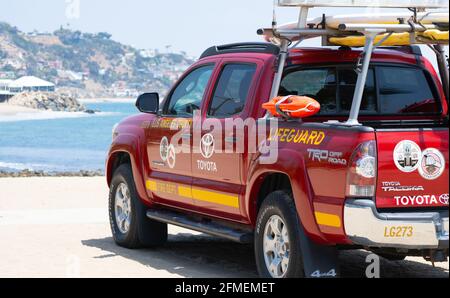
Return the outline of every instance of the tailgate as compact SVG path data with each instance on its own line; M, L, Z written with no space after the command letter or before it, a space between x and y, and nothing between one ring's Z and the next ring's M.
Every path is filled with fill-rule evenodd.
M431 129L378 130L376 134L378 150L378 176L376 202L377 208L437 207L448 206L449 180L448 162L449 158L449 133L448 128L435 128Z

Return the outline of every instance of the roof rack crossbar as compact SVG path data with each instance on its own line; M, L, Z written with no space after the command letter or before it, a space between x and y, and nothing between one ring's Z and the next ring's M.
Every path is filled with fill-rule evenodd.
M200 57L200 59L221 54L249 52L254 53L265 53L269 54L278 55L280 51L279 47L271 43L265 43L259 42L261 43L237 43L215 46L208 48Z

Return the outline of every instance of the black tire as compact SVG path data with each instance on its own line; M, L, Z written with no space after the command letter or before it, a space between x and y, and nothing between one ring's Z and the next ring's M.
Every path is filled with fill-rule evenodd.
M141 201L137 194L130 164L123 164L115 171L111 182L109 196L109 212L110 224L114 241L120 246L132 249L142 247L151 247L164 244L167 240L167 224L155 221L147 218L146 213L147 208ZM115 214L115 199L118 186L124 183L128 188L130 196L131 206L131 214L129 227L127 233L124 233L119 229Z
M389 261L401 261L405 260L406 256L406 255L393 254L385 253L379 253L378 255Z
M270 278L274 277L270 274L265 261L264 254L263 241L266 225L270 218L275 215L279 216L284 223L288 233L289 241L289 259L287 269L282 277L285 278L302 278L305 276L300 244L300 234L301 224L298 217L292 195L287 191L275 191L268 195L263 202L258 214L255 232L255 253L256 263L259 275L264 278Z

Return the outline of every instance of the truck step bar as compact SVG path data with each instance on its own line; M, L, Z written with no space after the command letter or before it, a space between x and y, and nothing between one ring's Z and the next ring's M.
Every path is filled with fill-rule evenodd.
M217 222L202 220L197 220L187 215L178 212L166 210L153 210L148 210L146 214L148 218L158 221L182 227L204 233L224 238L241 243L249 243L253 242L253 233L251 232L223 225Z

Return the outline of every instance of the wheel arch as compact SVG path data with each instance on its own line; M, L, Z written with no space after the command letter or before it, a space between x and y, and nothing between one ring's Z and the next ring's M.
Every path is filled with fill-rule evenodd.
M130 134L119 134L114 140L107 157L106 166L106 180L109 187L115 170L121 165L125 163L130 164L137 192L139 196L145 203L149 203L146 191L144 174L145 170L143 167L148 156L142 156L141 153L142 152L141 143L138 136Z
M328 242L325 237L320 231L315 219L313 203L314 194L309 180L305 161L301 152L288 149L280 149L276 164L264 164L260 163L259 158L255 160L250 167L245 203L246 208L245 212L249 219L252 225L255 225L258 212L261 205L266 196L272 191L284 189L288 186L292 192L294 202L300 221L305 229L307 235L318 243L327 244Z

